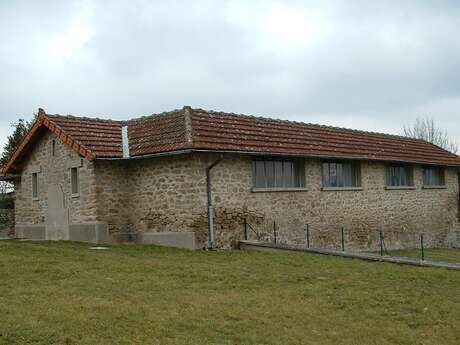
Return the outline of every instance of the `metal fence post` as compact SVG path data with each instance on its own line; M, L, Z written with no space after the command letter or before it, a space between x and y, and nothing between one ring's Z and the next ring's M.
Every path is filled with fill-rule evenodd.
M249 239L248 228L248 223L246 218L245 217L244 224L244 236L245 240L248 240Z
M422 234L420 235L421 251L421 256L423 262L425 260L424 245L424 235Z
M345 249L344 233L344 227L342 227L341 230L341 242L342 250L344 253Z
M273 228L274 242L276 245L277 241L276 221L274 221L273 224Z
M306 227L306 246L309 250L310 246L310 233L309 224L307 224Z
M380 255L383 256L383 234L381 230L379 231L380 243Z

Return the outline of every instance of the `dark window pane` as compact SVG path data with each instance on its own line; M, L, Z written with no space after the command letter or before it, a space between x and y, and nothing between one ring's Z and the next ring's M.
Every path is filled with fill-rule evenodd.
M360 167L359 163L337 162L324 162L322 165L322 178L324 187L356 187L361 185L361 180Z
M274 164L274 162L272 161L265 161L265 168L266 184L267 188L274 188L275 186Z
M283 162L283 178L284 182L283 187L296 187L296 186L293 179L293 162L288 161L284 161L286 162Z
M305 187L305 169L304 162L302 161L296 161L296 164L294 165L293 174L294 183L295 187Z
M283 162L281 161L275 161L274 164L275 182L275 186L276 188L280 188L284 187L283 174Z
M71 193L74 194L78 194L79 192L79 183L78 172L78 168L72 168L71 171Z
M343 171L343 164L339 163L337 165L336 163L337 179L337 186L339 187L343 187L345 182L344 180Z
M361 170L361 166L359 162L357 162L353 164L353 168L354 184L353 186L357 187L361 187L362 183Z
M268 160L257 160L253 161L253 180L255 188L285 188L304 187L304 178L305 178L303 161L275 160L266 159Z
M337 164L335 163L330 163L329 166L329 176L330 184L332 187L336 187L338 186L337 179Z
M343 182L342 186L346 187L350 187L354 186L354 182L355 178L353 172L353 168L352 164L346 163L347 164L342 164L343 178Z
M258 188L265 188L266 186L265 168L265 164L264 161L263 161L257 160L259 161L255 161L255 187Z
M386 185L391 187L404 186L413 186L413 171L412 167L408 166L395 165L391 165L386 167L386 171L387 179Z
M443 168L433 167L426 167L428 168L424 168L424 185L431 186L441 186L445 185L445 173Z
M38 198L38 173L33 173L32 176L32 194L33 198Z
M322 166L322 172L323 186L328 187L330 186L329 171L329 163L323 163Z

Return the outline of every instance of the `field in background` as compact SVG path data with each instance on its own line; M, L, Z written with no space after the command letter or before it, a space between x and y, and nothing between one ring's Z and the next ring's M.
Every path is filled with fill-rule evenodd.
M354 344L378 345L393 344L460 344L460 272L378 263L309 254L275 254L233 251L225 252L192 252L166 248L131 246L112 247L107 251L89 251L87 245L68 243L43 243L0 241L0 344L209 344Z

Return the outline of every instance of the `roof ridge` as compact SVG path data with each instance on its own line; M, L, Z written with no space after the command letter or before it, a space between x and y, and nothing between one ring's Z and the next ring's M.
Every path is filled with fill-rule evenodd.
M72 115L50 114L46 113L45 115L51 118L57 118L74 119L90 121L97 122L116 123L121 123L125 122L123 120L103 119L96 117L78 116Z
M185 109L183 108L181 109L176 109L159 113L141 116L140 117L132 118L126 121L127 122L132 122L143 121L148 120L154 118L167 116L179 113L183 111Z
M338 131L343 131L362 134L368 134L400 139L410 141L430 143L422 139L413 138L401 135L384 133L380 132L361 130L343 127L310 123L298 121L279 119L254 115L250 115L238 113L232 113L220 111L208 110L203 109L199 108L193 108L193 112L199 112L206 113L212 115L219 115L241 117L239 118L255 119L268 122L274 122L281 123L290 124L307 127L314 127L324 129L328 129Z

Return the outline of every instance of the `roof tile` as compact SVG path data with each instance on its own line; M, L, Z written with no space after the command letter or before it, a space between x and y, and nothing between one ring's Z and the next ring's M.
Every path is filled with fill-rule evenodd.
M122 126L128 126L129 147L131 157L190 149L195 150L228 151L268 154L295 155L316 157L392 161L460 167L460 157L426 141L399 136L295 122L204 110L185 107L183 109L144 117L123 122L82 117L51 115L46 114L40 108L38 121L5 167L2 173L8 173L13 170L14 165L32 145L34 138L41 135L43 126L51 130L67 144L81 155L89 159L107 158L116 159L123 159L122 138Z

